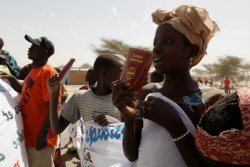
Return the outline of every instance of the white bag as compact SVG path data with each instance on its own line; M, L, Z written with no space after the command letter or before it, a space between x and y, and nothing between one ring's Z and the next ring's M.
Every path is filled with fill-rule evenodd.
M0 99L1 103L0 108L0 160L0 166L3 167L10 167L14 166L27 167L28 165L27 156L24 139L24 135L22 117L20 110L19 103L20 98L18 93L6 83L1 79L0 80Z
M124 130L124 123L119 123L111 124L107 126L100 126L96 124L92 121L88 122L85 122L83 128L79 128L78 131L80 133L84 136L76 138L78 153L84 156L83 157L81 162L82 166L87 167L130 167L131 163L127 160L123 153L122 142Z

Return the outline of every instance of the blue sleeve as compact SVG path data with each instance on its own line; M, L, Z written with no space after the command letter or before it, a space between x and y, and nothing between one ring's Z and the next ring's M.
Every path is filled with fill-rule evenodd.
M9 54L4 55L6 56L7 63L9 64L12 69L13 73L14 71L14 76L17 77L19 76L20 72L20 67L18 66L16 61L14 57Z

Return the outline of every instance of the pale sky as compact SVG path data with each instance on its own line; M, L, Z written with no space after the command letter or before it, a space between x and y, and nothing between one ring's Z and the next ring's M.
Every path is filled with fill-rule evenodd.
M16 59L21 67L31 62L27 57L27 51L31 44L25 40L23 35L27 34L34 38L45 36L51 40L55 46L55 54L49 59L49 63L54 66L63 65L72 57L77 59L73 66L78 67L86 62L92 65L96 57L91 49L91 45L100 45L100 38L118 39L128 44L152 47L153 40L156 26L151 20L151 13L159 8L167 10L171 10L183 4L190 4L206 8L211 18L216 21L219 26L221 31L212 39L208 47L207 54L199 65L215 62L219 56L231 55L240 57L246 61L243 62L250 62L250 0L191 0L187 1L181 0L0 0L1 10L0 21L1 19L0 30L0 36L5 40L5 45L3 49L9 51Z

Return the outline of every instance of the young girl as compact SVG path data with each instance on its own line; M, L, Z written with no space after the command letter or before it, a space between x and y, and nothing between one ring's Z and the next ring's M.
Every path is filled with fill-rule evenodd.
M209 105L213 104L224 92L203 86L202 89L190 75L190 68L199 63L205 54L208 42L214 34L219 29L215 22L210 19L206 10L198 7L183 5L172 11L168 12L161 10L157 10L152 14L153 20L158 26L154 40L154 47L153 51L155 55L154 63L156 71L165 75L164 85L157 92L149 94L144 102L140 103L136 109L135 104L138 92L134 92L129 89L129 84L120 80L113 83L113 103L120 111L124 117L125 126L123 142L123 147L126 157L131 161L135 161L135 166L138 167L144 166L153 167L165 166L176 167L190 166L194 167L207 166L200 157L194 143L194 132L201 115ZM136 110L141 112L143 116L143 127L139 129L136 123Z

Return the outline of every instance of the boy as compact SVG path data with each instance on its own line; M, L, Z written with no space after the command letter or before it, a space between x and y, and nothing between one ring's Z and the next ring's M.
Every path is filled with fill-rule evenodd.
M120 113L117 109L112 103L112 96L111 83L119 78L126 58L118 55L108 54L98 56L94 64L94 70L97 82L96 86L89 90L85 91L79 91L72 96L62 107L60 116L57 115L57 109L59 90L60 86L58 80L58 75L52 76L47 82L48 87L51 97L52 102L50 106L50 120L52 128L55 133L61 133L70 123L74 123L81 118L83 119L84 123L91 120L102 126L108 125L108 124L120 122Z

